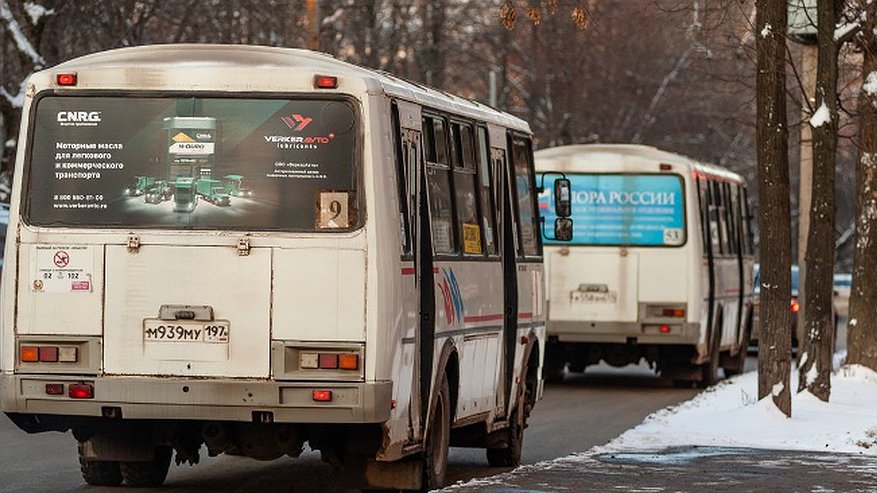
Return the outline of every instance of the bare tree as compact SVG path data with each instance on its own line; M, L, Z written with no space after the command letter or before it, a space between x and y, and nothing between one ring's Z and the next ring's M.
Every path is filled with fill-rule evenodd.
M856 42L862 53L863 60L862 81L863 85L858 104L860 153L857 169L857 203L856 236L853 266L853 276L850 303L850 317L848 333L848 349L847 364L860 364L877 371L877 281L877 226L877 128L877 37L873 34L877 28L877 3L870 0L858 0L857 5L864 17L861 33L856 37Z
M843 0L818 0L817 8L818 54L816 85L817 108L810 121L813 131L813 171L807 247L805 257L806 272L804 293L806 310L804 314L804 334L799 361L799 380L798 391L807 390L826 403L829 399L834 334L833 281L835 250L835 176L838 132L837 93L839 41L834 34Z
M771 395L775 405L787 416L791 415L790 373L791 369L791 343L789 302L791 295L791 223L789 174L788 169L788 135L786 107L786 45L787 13L785 0L758 0L756 20L757 73L756 80L757 116L757 140L760 216L761 225L770 224L770 228L762 228L760 253L761 271L760 275L761 289L760 318L762 326L759 341L759 399Z

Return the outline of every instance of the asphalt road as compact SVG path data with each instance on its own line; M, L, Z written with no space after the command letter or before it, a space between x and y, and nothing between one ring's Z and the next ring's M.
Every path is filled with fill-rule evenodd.
M690 398L698 392L694 389L676 389L668 382L656 377L645 366L616 369L601 366L589 368L586 374L569 376L564 384L547 387L544 398L535 408L525 437L524 463L532 463L565 455L605 443L624 431L640 423L644 417L653 411ZM233 492L342 491L331 468L321 463L316 453L307 452L300 458L263 462L237 457L206 458L206 453L202 453L202 463L196 466L172 466L166 486L157 490L139 489L138 492L159 491L164 493ZM75 441L70 434L50 433L27 435L16 428L3 416L0 422L0 492L110 492L119 489L87 487L79 475ZM487 467L484 450L452 449L448 482L492 475L504 470Z

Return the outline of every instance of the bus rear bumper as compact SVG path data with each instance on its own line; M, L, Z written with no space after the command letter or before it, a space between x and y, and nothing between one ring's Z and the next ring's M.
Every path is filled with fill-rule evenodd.
M388 381L372 382L291 382L202 379L131 377L78 377L43 375L2 374L0 378L0 411L13 414L95 417L111 417L126 419L173 420L205 420L251 422L258 416L262 419L269 413L274 423L380 423L389 419L392 403L392 383ZM92 384L94 399L74 399L67 396L68 385L78 383ZM314 400L314 390L331 390L331 400L322 403ZM62 384L64 391L62 395L48 395L46 384Z
M633 343L647 345L698 345L701 341L700 324L696 323L663 324L659 323L624 322L553 321L549 321L547 325L547 334L549 339L561 342L590 343Z

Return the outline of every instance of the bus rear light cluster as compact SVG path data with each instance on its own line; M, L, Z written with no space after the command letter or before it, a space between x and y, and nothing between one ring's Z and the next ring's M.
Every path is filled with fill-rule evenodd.
M76 363L78 360L78 348L69 346L20 346L20 361L27 363L45 362L56 363Z
M359 355L354 353L330 353L300 352L299 367L302 369L328 369L359 370Z

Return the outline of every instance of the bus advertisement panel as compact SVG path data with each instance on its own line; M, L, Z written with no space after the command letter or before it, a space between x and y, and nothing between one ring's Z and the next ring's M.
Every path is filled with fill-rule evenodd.
M678 175L660 174L570 174L572 203L573 235L572 245L608 246L681 246L686 242L684 190L682 178ZM540 213L551 225L555 218L552 192L555 176L547 175L545 189L539 198ZM544 237L545 244L559 244L560 242Z

